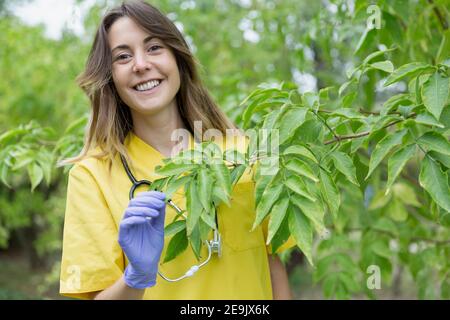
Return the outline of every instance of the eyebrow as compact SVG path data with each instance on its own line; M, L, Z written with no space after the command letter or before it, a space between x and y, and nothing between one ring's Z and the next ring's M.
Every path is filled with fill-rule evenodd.
M130 49L130 47L129 46L125 44L122 44L117 46L111 51L112 53L116 50L121 49ZM143 41L144 45L145 44L149 42L153 39L157 37L151 35L151 36L146 37Z

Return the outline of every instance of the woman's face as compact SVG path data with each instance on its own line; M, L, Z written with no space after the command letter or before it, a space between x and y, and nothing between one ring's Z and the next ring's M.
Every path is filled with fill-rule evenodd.
M131 19L127 17L123 17L115 21L109 30L108 37L110 47L112 54L112 74L113 80L119 95L124 102L132 109L142 114L153 114L175 103L175 97L180 87L180 76L175 57L169 48L159 38L152 38L150 34L141 28Z

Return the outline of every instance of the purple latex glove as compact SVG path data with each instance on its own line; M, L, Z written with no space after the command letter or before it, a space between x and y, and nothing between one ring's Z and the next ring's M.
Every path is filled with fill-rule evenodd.
M130 287L138 289L143 289L155 285L159 262L164 243L164 229L165 211L166 205L164 201L165 197L164 193L156 191L149 191L140 193L130 201L120 224L118 241L129 261L124 274L125 283Z

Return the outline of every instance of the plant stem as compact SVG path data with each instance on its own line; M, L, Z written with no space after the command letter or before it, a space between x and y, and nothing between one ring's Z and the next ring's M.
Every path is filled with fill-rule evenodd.
M428 0L428 1L432 6L433 4L433 10L439 21L444 31L448 29L448 25L446 19L444 18L439 10L436 5L435 5L433 0Z
M357 134L347 135L343 135L328 141L324 142L324 145L327 145L335 142L339 142L342 140L358 138L369 135L373 131L367 131ZM402 119L396 120L386 125L380 129L379 130L387 128L392 126L409 118L417 116L415 115L417 114L413 113L412 114L404 119Z

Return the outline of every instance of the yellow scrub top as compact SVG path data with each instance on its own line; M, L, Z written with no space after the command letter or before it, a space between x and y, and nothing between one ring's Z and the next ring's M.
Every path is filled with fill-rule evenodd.
M123 167L118 154L113 163L110 176L106 161L90 157L79 162L72 167L69 172L63 241L60 281L60 294L65 296L86 299L92 298L92 292L106 289L113 284L121 277L128 262L118 242L118 228L129 202L129 191L132 184ZM219 229L222 239L222 256L213 255L209 263L201 268L194 276L177 282L168 282L157 275L157 284L145 290L143 299L272 299L272 291L268 258L268 248L265 244L267 229L267 222L250 232L255 216L254 190L255 184L251 178L251 172L248 168L231 192L231 208L224 204L220 205L217 212ZM163 164L162 160L165 156L130 131L124 143L135 167L131 170L137 180L146 179L152 181L162 177L154 173L155 166ZM189 245L184 252L173 260L159 266L159 271L169 278L181 277L191 266L199 264ZM182 187L171 198L181 209L185 209L185 199ZM176 213L172 207L166 206L166 225L172 221ZM247 139L240 137L241 141L234 145L242 152L246 150ZM284 250L294 245L292 238L278 250ZM165 237L165 245L161 258L162 262L170 237ZM202 262L207 256L207 248L203 247ZM191 134L189 148L193 148L194 141ZM146 190L143 186L137 193Z

